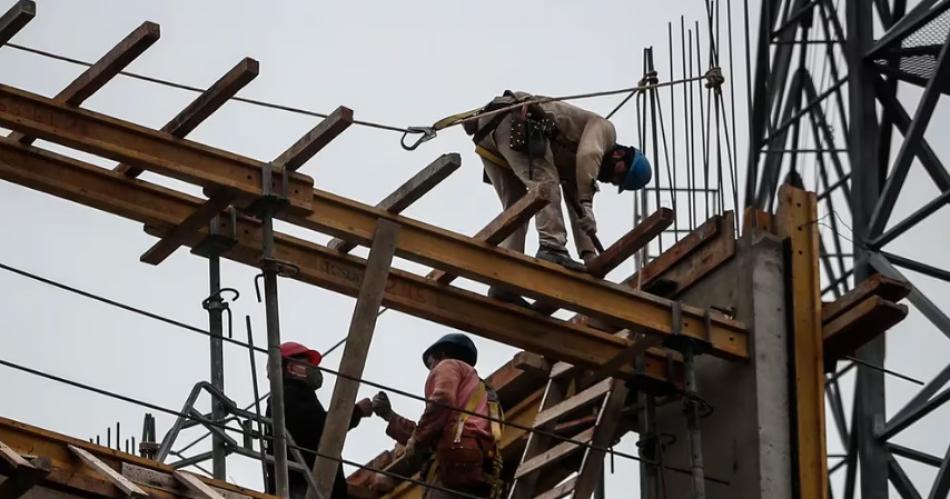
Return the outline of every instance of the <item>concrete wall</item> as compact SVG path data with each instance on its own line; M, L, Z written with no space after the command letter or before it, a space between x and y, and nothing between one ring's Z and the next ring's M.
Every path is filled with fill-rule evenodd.
M700 396L714 408L713 414L701 421L706 476L727 481L729 486L706 480L707 497L711 499L790 499L792 495L790 428L788 347L785 284L782 245L773 235L745 235L738 243L736 257L689 290L681 299L686 303L700 307L735 308L735 318L746 323L754 333L750 343L752 357L748 363L729 362L706 355L697 358L697 371ZM658 433L675 435L676 442L665 449L664 464L689 469L689 442L681 399L676 399L657 410ZM687 499L692 497L689 475L666 470L663 475L667 499Z

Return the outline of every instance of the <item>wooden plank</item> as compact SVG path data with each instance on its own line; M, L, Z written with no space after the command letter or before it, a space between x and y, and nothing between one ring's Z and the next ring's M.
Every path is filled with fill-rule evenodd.
M609 447L613 442L623 416L623 409L628 393L628 389L625 381L620 379L611 379L610 393L602 408L599 421L594 429L591 443L594 448L588 449L579 468L575 492L572 497L583 498L591 497L600 478L603 467L605 453L602 449Z
M161 130L179 138L185 137L233 97L259 74L259 62L250 58L245 58L201 94L165 125ZM121 162L113 169L130 177L138 177L144 170Z
M817 218L817 202L815 194L785 184L779 190L779 206L775 218L779 236L790 240L789 263L787 270L790 280L794 384L795 430L797 450L795 471L802 497L821 499L828 497L828 475L825 420L825 381L821 314L819 258L819 240L817 225L813 223Z
M587 272L596 278L602 278L648 244L651 240L661 233L672 224L675 216L673 211L667 208L661 208L649 216L594 259L587 267ZM545 300L540 300L533 304L532 308L542 314L549 315L560 309L557 305Z
M212 218L216 216L229 206L234 199L233 194L224 192L213 196L206 201L180 224L171 230L144 253L140 257L140 262L157 265L162 262L181 246L187 242L197 232L208 224Z
M587 405L604 396L610 389L612 383L612 379L605 379L555 405L546 409L538 414L534 423L534 428L542 428L559 418L567 415Z
M33 465L19 454L21 453L14 450L2 441L0 441L0 460L5 462L14 469L32 469Z
M639 273L635 273L623 281L623 283L635 288L641 283L643 288L647 288L654 280L668 271L707 242L712 240L723 233L722 226L722 216L718 215L712 217L660 255L642 268Z
M377 208L396 214L400 213L435 187L461 166L461 157L457 154L447 154L438 158L417 173L376 205ZM358 244L339 238L334 238L326 245L332 249L345 253L355 248Z
M549 375L551 368L551 363L546 360L543 356L529 352L523 351L516 354L513 360L514 366L519 369L545 378Z
M144 22L66 87L55 96L53 100L72 106L78 106L100 89L160 38L160 28L158 24L151 22ZM7 137L25 144L30 144L36 141L35 137L14 131Z
M524 477L558 461L578 451L584 450L587 447L576 444L570 441L564 441L545 452L521 464L515 474L516 479ZM590 428L574 436L571 440L588 443L591 439L594 433L594 428Z
M111 482L127 496L148 496L148 494L136 485L123 476L117 471L98 459L85 449L72 445L68 445L69 450L74 454L88 466L96 471Z
M536 496L534 499L559 499L567 495L575 489L576 484L578 477L575 476L560 484L546 492Z
M350 325L345 348L324 429L320 442L319 451L312 472L323 497L330 497L337 474L338 459L341 455L360 385L358 380L362 377L378 314L383 298L400 230L400 225L389 221L381 220L373 240L366 271ZM317 491L308 489L307 499L317 499Z
M175 470L173 473L174 478L192 492L197 495L202 499L225 499L222 495L191 474L180 470Z
M16 499L24 496L47 477L52 471L50 460L46 458L34 458L32 463L27 463L28 467L21 466L15 469L0 486L0 498L7 499Z
M236 195L232 192L225 191L214 194L198 209L183 222L158 241L139 258L142 262L157 265L163 261L188 240L199 229L205 226L236 199ZM319 125L309 132L274 161L273 166L294 171L349 126L352 122L352 111L341 106ZM125 175L132 176L133 170L128 170Z
M296 171L310 159L344 131L353 123L353 110L340 106L273 161L273 163L280 165L292 171Z
M30 21L35 17L36 11L36 6L34 1L30 0L18 0L0 19L0 46L6 43Z
M824 356L826 367L833 366L834 361L854 352L863 345L889 329L905 318L908 312L908 306L901 304L896 304L878 295L871 295L859 304L848 309L830 322L825 323L823 330L823 340Z
M554 194L550 189L536 188L528 192L514 204L497 216L472 237L477 240L482 241L494 246L498 245L541 210L554 198ZM441 270L433 270L426 277L442 284L451 284L458 276Z
M638 355L645 353L648 349L660 346L663 342L662 338L656 336L646 335L641 335L631 341L629 346L603 365L600 369L596 371L595 378L607 377L616 374L621 367L634 361Z
M911 290L910 284L900 280L889 278L880 274L876 274L861 282L849 292L832 302L822 305L822 323L828 323L846 312L851 308L863 302L871 296L878 296L888 301L896 302L907 296Z
M631 230L603 252L588 265L588 273L598 278L602 278L645 246L673 223L676 214L669 208L660 208L639 223Z

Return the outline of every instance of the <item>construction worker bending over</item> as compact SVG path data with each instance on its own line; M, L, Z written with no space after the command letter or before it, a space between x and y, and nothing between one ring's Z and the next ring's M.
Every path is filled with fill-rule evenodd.
M616 144L616 130L610 121L592 112L564 102L554 101L532 104L465 123L465 132L472 136L484 165L486 177L494 187L505 209L516 203L528 190L540 186L556 194L560 183L567 203L578 254L588 264L597 254L593 238L597 231L592 199L597 191L596 181L609 183L619 187L618 192L639 189L647 185L652 176L650 164L643 154L635 148ZM553 262L573 270L585 271L584 265L572 259L566 248L567 237L562 213L560 195L556 197L534 217L541 244L535 257ZM541 98L522 92L506 91L503 95L494 99L481 112L486 112ZM524 253L527 227L527 222L500 245ZM520 297L495 286L488 295L501 299L525 304Z
M455 491L486 498L500 498L503 492L503 484L500 479L503 461L497 449L502 430L500 421L503 417L496 395L479 376L474 367L477 360L477 350L471 339L464 335L455 333L444 336L424 352L423 361L430 371L425 384L425 396L429 401L417 424L394 413L386 392L381 392L373 398L373 411L388 422L386 433L404 446L407 460L421 463L434 454L434 459L423 472L426 482ZM429 488L424 495L427 499L448 499L462 496Z
M318 449L326 421L327 412L317 398L316 391L322 386L323 380L322 372L318 368L323 356L320 353L296 342L281 343L280 349L283 365L283 380L286 428L297 446L314 451ZM289 499L304 499L307 493L308 483L306 477L298 471L290 470L289 477ZM356 427L362 418L372 416L372 403L368 398L356 403L349 429ZM347 499L347 483L340 463L332 494L329 499ZM276 484L273 464L267 464L266 492L272 494L276 493ZM309 471L317 457L311 452L300 450ZM268 440L267 453L273 455L273 440ZM266 413L269 418L273 412L268 399ZM273 434L270 428L267 434Z

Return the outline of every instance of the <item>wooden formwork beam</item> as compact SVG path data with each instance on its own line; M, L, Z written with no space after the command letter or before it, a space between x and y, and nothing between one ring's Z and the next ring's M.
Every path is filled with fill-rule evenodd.
M779 190L779 205L775 218L778 235L788 240L788 270L790 288L792 339L793 392L795 399L793 424L796 446L796 463L794 468L801 497L820 499L828 497L828 476L824 401L825 387L819 263L819 237L817 231L817 203L815 194L785 184Z
M30 21L35 17L36 11L36 6L34 1L30 0L19 0L0 17L0 46L6 43Z
M628 342L585 326L540 316L530 311L451 286L445 286L426 278L394 269L390 274L384 302L388 307L429 320L587 368L596 368L609 360L627 346ZM179 224L201 205L200 199L73 159L34 147L26 147L0 137L0 178L66 199L146 224L150 233L160 236ZM301 267L295 279L355 297L365 271L365 260L331 250L323 246L288 235L278 234L274 257ZM260 222L239 216L235 230L238 244L223 257L253 266L257 265L260 257L261 233ZM667 379L667 365L665 356L649 356L646 374L659 380ZM208 231L204 229L186 244L193 247Z
M259 62L250 58L245 58L194 100L164 126L160 130L180 138L184 138L220 108L240 90L253 80L259 74ZM130 177L136 177L141 174L143 170L121 162L114 169Z
M160 28L158 24L151 22L145 22L133 31L103 56L94 64L88 68L54 97L54 101L71 106L79 106L118 74L160 38ZM34 136L15 131L8 136L12 139L25 144L30 144L37 140Z
M536 188L528 192L515 203L498 215L477 233L472 238L476 240L483 241L492 246L498 245L547 205L554 197L554 193L550 190L546 190L542 188ZM442 284L451 284L458 276L442 270L433 270L426 277Z
M444 180L461 166L461 157L457 154L447 154L438 158L413 176L376 205L377 208L395 214L402 212ZM347 253L359 245L345 239L335 238L328 243L328 247L344 253Z
M612 322L617 326L667 336L680 329L683 335L710 341L713 355L736 360L746 359L748 355L748 331L742 323L716 313L706 326L703 310L683 305L679 328L672 325L674 302L604 281L517 253L500 249L461 235L312 188L312 178L288 173L290 185L288 194L289 206L280 214L280 218L303 227L368 244L379 220L391 220L401 225L401 235L396 255L493 285L499 285L535 299L547 299L561 307ZM99 114L67 107L48 99L6 86L0 86L0 124L78 149L124 161L176 178L212 189L230 189L240 192L250 202L261 196L262 163Z
M675 215L671 209L661 208L642 221L593 260L587 267L587 272L597 278L602 278L648 244L653 239L673 223ZM555 304L546 300L540 300L533 305L534 310L546 315L552 314L560 308Z
M237 196L232 190L222 192L214 192L208 200L197 209L185 220L164 236L140 257L141 262L157 265L169 256L200 228L205 226L233 202ZM352 122L352 111L341 106L272 162L273 167L282 168L285 172L295 171L347 128ZM123 172L128 176L128 172Z
M157 475L172 476L176 471L169 466L150 460L21 423L5 418L0 418L0 440L16 453L37 456L31 460L31 465L41 469L40 476L34 485L57 490L76 497L87 497L126 498L137 489L153 499L179 499L194 498L192 494L170 490L166 487L140 481L124 474L125 468L130 466ZM278 499L273 496L257 492L221 481L198 477L194 478L222 495L255 499ZM8 479L0 488L0 492L5 492L4 487L13 479ZM47 492L40 492L38 497L46 497Z
M232 190L240 194L241 199L249 203L262 197L263 162L227 152L86 110L0 84L0 124L16 131L150 170L160 174L215 190ZM304 214L311 209L313 179L298 173L288 174L288 204L286 212ZM280 187L284 172L278 169L273 174L274 189Z

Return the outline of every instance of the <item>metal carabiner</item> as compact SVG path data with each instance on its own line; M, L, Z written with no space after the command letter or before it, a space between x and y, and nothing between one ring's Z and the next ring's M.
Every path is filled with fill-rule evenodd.
M419 145L436 137L436 130L431 127L408 127L404 133L401 140L402 148L408 151L414 151ZM409 134L422 134L417 141L410 145L406 145L406 139Z

